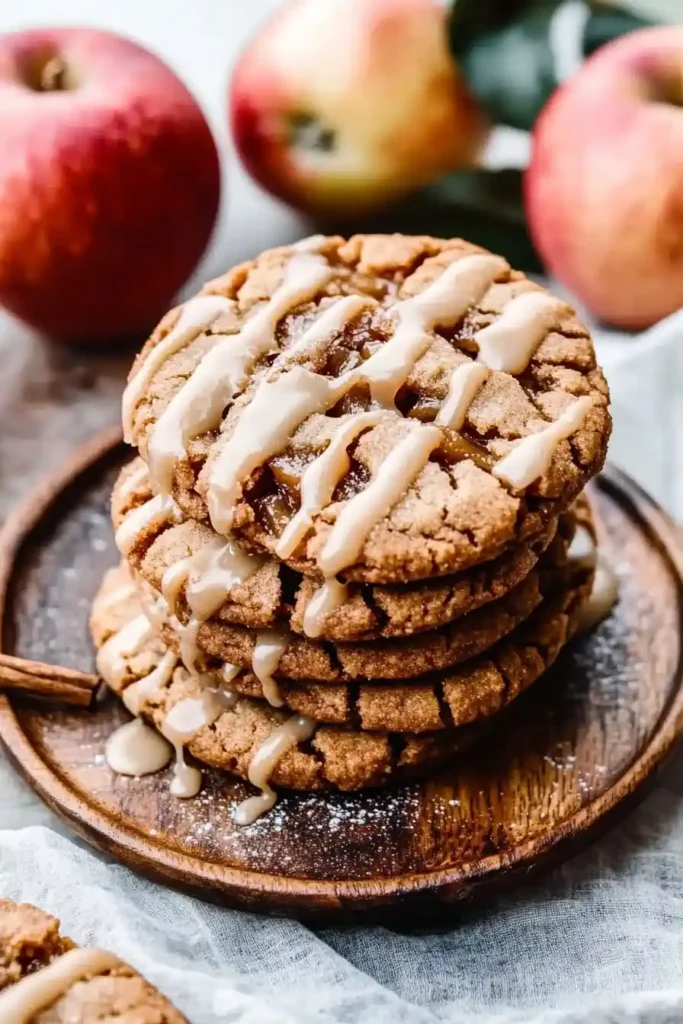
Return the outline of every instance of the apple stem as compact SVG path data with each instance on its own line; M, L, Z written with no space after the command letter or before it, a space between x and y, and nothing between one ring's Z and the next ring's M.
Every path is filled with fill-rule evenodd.
M290 130L291 140L294 146L301 149L326 153L333 152L337 144L337 137L335 131L327 127L313 116L305 114L295 114L290 120Z
M42 68L40 75L40 89L44 92L66 91L69 89L68 72L69 70L66 62L61 56L56 56L49 59Z

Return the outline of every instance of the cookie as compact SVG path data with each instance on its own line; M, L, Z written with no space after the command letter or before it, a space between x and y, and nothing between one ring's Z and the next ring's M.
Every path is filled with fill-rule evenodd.
M269 660L268 674L297 680L310 679L328 682L359 679L387 678L404 679L453 666L487 649L527 618L542 600L548 572L564 561L573 530L573 519L568 512L554 540L539 562L517 586L495 602L491 602L445 626L406 638L385 640L362 644L317 642L288 631L259 631L227 623L210 615L219 579L211 559L201 570L202 587L194 580L196 616L192 616L186 602L177 599L176 581L182 578L188 564L176 561L171 567L173 587L162 586L163 595L151 590L150 614L162 621L162 632L168 646L180 653L188 667L193 667L202 653L265 674L256 667L266 656ZM223 599L224 589L218 589L218 601ZM204 597L212 603L203 605Z
M574 630L579 608L592 583L593 570L583 562L560 571L555 587L535 614L509 637L480 656L452 671L430 674L403 684L380 679L364 685L278 680L276 686L285 708L329 724L343 725L352 730L420 734L435 734L479 722L499 712L543 673ZM134 599L124 593L128 569L124 564L109 573L95 602L90 626L96 646L101 649L112 635L116 636L136 612ZM105 678L117 692L153 672L169 648L150 628L141 642L121 660L118 674L100 665ZM245 701L250 706L257 703L264 713L267 709L262 703L265 688L252 672L230 673L230 689L255 700ZM187 673L177 669L172 655L165 683L183 689L195 685ZM217 661L207 666L218 678L225 677L223 664ZM165 692L163 688L155 693L155 702Z
M255 631L213 620L201 623L191 642L199 652L242 668L248 668L255 664L262 644L275 642L283 646L276 665L269 673L280 678L328 682L371 679L409 679L433 671L446 669L459 664L486 650L530 616L544 599L545 571L550 571L550 554L545 554L539 565L521 583L501 599L459 619L453 624L407 638L377 641L366 644L348 644L320 643L283 631ZM167 645L180 653L187 626L172 619L162 625L162 634Z
M487 649L527 618L540 604L547 589L553 586L553 571L565 561L568 544L573 532L573 519L568 515L556 537L535 568L509 593L446 626L400 639L382 640L361 644L321 643L284 630L254 630L224 623L214 618L191 618L187 607L163 597L147 585L144 589L148 614L158 621L165 643L180 654L189 668L201 663L202 654L231 663L241 668L252 668L259 674L300 680L311 679L326 682L380 678L407 679L456 665Z
M148 463L160 497L147 511L152 519L176 508L263 553L274 554L299 572L368 583L398 583L459 572L538 536L572 501L603 464L610 430L608 391L589 336L572 309L509 267L505 261L463 241L394 235L320 239L270 251L207 285L199 297L166 315L135 362L124 400L124 431Z
M98 1024L115 1019L144 1024L187 1024L185 1018L155 989L130 967L112 954L96 949L77 949L70 940L61 936L57 919L28 904L19 904L0 899L0 989L0 1021L25 1021L29 1024Z
M342 642L365 642L376 639L402 637L437 628L504 596L529 574L555 534L558 522L552 520L534 543L519 545L497 559L460 574L398 585L349 584L345 601L322 620L319 639ZM297 573L275 558L255 556L252 574L231 588L227 599L214 615L219 621L254 629L283 628L305 636L305 613L320 590L320 582ZM198 558L199 552L215 542L215 535L208 525L189 519L177 523L172 519L161 519L143 526L128 552L128 559L155 590L160 591L165 574L180 562ZM129 512L150 500L152 493L142 460L136 459L122 471L114 487L112 505L114 526L118 527ZM186 580L181 580L177 593L181 608L185 608Z
M28 904L17 904L9 900L0 899L0 990L18 981L26 974L33 973L74 947L72 941L59 935L59 922L55 918Z
M440 733L420 735L381 732L367 732L312 723L312 736L286 750L273 766L267 781L275 786L298 790L338 789L345 791L373 787L417 777L441 764L459 750L466 749L482 732L476 726ZM233 705L197 729L187 742L187 750L200 762L248 780L254 758L269 738L299 716L272 707L264 701L240 697ZM139 706L139 713L144 720L162 730L170 710L188 700L198 707L207 693L206 680L177 666ZM102 675L113 691L126 699L127 692L162 664L167 648L155 634L151 633L111 671L103 670ZM101 651L112 634L107 625L120 622L120 615L109 620L108 591L121 585L120 570L115 570L106 577L93 609L91 629L95 645ZM129 626L138 610L128 601L124 624Z

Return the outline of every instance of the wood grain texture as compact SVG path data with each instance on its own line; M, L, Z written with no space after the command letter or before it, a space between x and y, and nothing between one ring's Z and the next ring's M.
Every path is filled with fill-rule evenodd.
M250 787L217 772L206 772L204 791L196 800L183 802L169 797L165 775L135 781L112 776L102 755L107 736L127 715L117 701L108 701L96 712L44 710L12 698L0 700L0 735L11 758L40 795L83 836L137 870L210 899L252 909L307 918L351 919L361 915L413 922L449 912L457 901L485 894L571 852L624 810L668 751L683 724L683 691L681 685L682 556L677 528L633 483L611 470L592 489L603 549L619 574L622 598L611 617L591 636L574 642L551 673L513 706L495 734L431 781L397 789L347 795L284 795L272 814L246 830L232 824L232 811ZM103 571L116 560L107 508L112 479L126 453L110 434L81 451L9 520L0 540L0 597L4 651L89 671L94 661L86 629L89 605Z

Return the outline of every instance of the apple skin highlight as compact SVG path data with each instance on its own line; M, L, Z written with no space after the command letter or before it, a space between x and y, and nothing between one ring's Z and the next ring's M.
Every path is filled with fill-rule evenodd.
M192 271L208 243L217 216L220 194L219 158L211 132L195 100L176 75L155 56L133 42L111 34L82 28L20 32L0 38L0 303L25 322L56 339L89 343L134 335L147 330L164 311Z
M232 77L229 112L236 145L245 168L263 188L294 206L321 216L353 216L395 200L457 167L473 165L488 135L489 125L459 73L447 48L446 7L436 0L291 0L268 22L245 49Z
M532 157L525 183L526 207L534 242L548 269L572 290L596 316L609 323L632 329L644 329L683 305L683 29L669 26L634 32L602 48L580 71L556 92L537 123L533 137Z

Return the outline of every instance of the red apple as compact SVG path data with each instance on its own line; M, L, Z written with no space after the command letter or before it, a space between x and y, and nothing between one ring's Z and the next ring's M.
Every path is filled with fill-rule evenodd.
M0 37L0 304L36 328L63 340L93 341L144 332L168 306L202 254L215 223L220 191L219 161L214 141L203 115L185 86L158 58L132 42L109 33L82 29L26 31Z
M599 318L627 328L644 328L683 305L683 27L660 27L633 32L599 50L553 97L542 114L534 132L531 163L526 179L527 209L535 245L551 271L575 292Z
M246 169L266 189L289 203L315 213L352 215L395 199L455 168L474 162L488 131L486 120L459 74L448 51L445 4L435 0L292 0L265 26L242 55L232 80L231 115L236 144Z

